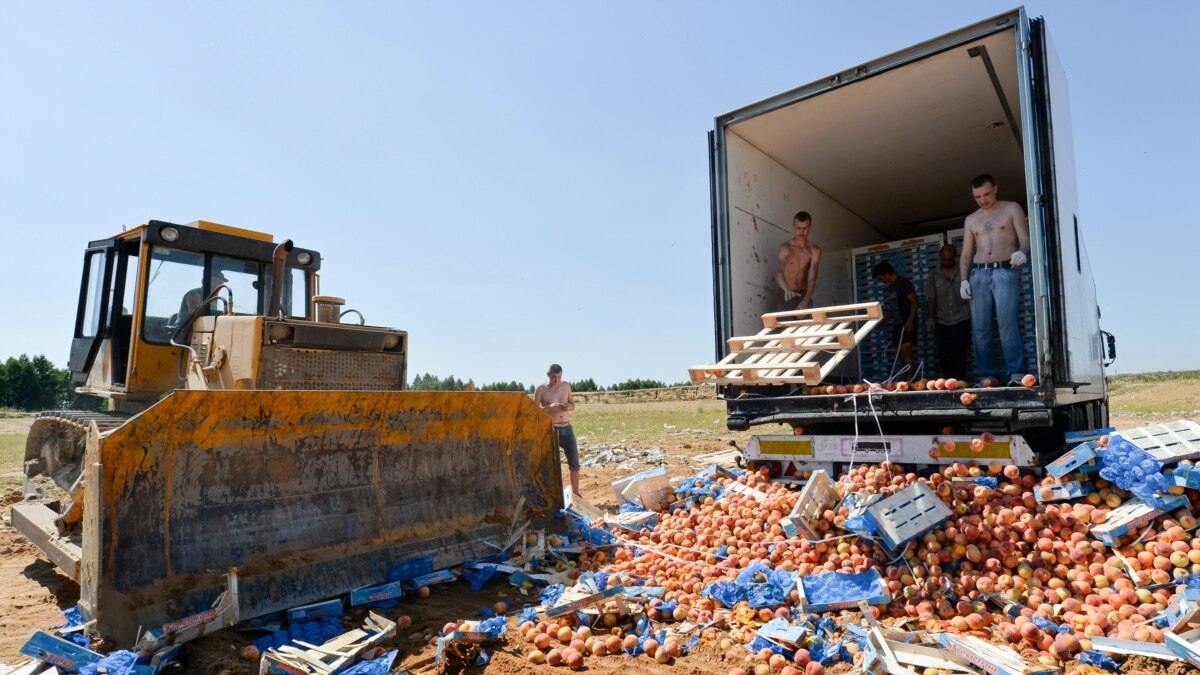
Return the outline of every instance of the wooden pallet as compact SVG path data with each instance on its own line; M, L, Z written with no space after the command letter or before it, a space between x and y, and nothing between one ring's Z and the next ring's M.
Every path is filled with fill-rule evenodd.
M757 335L729 338L730 353L718 362L689 368L689 374L692 384L722 384L764 385L787 384L810 385L819 383L879 324L883 317L880 302L871 302L803 310L769 313L762 316L764 327Z

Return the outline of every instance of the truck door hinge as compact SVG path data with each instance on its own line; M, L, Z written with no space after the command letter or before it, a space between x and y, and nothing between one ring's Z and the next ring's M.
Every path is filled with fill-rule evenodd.
M1033 202L1036 204L1041 204L1043 199L1043 195L1040 193L1033 195Z

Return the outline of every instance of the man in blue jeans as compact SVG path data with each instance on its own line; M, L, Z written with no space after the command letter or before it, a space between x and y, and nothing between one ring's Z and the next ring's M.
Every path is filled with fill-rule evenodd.
M967 217L960 266L961 279L960 296L970 302L972 333L978 375L982 378L995 374L992 315L996 316L1005 366L998 379L1018 386L1026 371L1019 321L1020 269L1028 261L1029 243L1028 223L1021 206L1015 202L997 200L997 186L991 175L982 174L971 181L972 195L979 208Z

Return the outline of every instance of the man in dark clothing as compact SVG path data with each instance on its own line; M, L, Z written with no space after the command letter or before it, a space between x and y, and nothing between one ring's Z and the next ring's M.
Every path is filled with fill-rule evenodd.
M947 243L939 252L940 266L930 270L925 289L927 299L929 321L936 343L941 370L944 376L963 380L966 376L966 357L971 334L969 302L962 299L959 292L962 279L959 269L957 248Z
M897 350L901 361L908 369L910 376L914 369L912 350L916 337L915 325L918 299L915 288L909 279L899 275L889 262L884 261L877 264L873 269L872 277L888 285L888 299L885 318L892 328L891 339L891 346Z

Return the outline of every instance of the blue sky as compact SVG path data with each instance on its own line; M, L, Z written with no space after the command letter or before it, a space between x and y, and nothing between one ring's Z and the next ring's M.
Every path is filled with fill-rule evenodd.
M635 377L682 381L688 366L710 359L713 349L706 134L714 116L1006 10L1010 3L985 2L898 3L505 2L5 3L0 11L0 287L3 291L0 357L42 353L65 365L85 242L149 220L210 220L272 233L323 252L322 291L344 297L373 324L399 327L410 332L410 374L433 372L477 381L540 381L550 360L564 364L567 380L590 376L603 385ZM1200 368L1194 268L1200 245L1197 210L1200 98L1193 71L1198 3L1035 2L1026 8L1045 17L1070 80L1081 219L1099 288L1104 327L1120 339L1116 372Z

